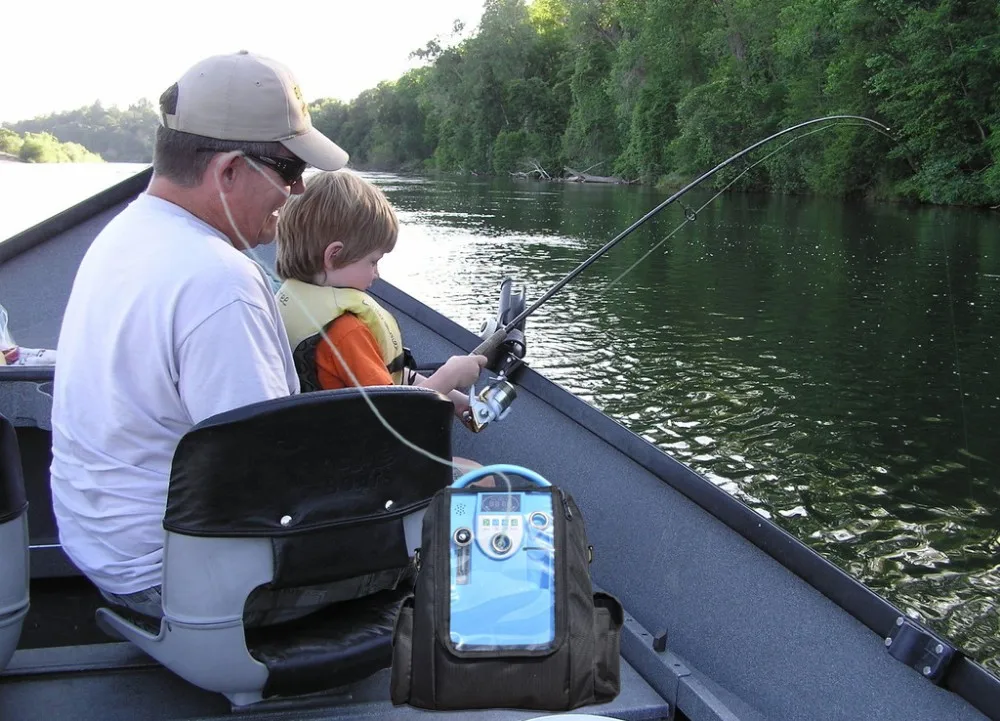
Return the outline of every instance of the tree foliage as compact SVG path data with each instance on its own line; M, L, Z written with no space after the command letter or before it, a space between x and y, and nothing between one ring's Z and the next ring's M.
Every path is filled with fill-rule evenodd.
M48 133L63 142L79 144L109 162L150 162L158 117L152 104L148 99L143 99L124 110L114 107L106 109L98 102L86 107L4 125L15 133Z
M314 125L346 148L356 168L460 171L502 174L542 167L554 174L566 166L648 182L682 182L777 129L829 114L865 115L891 126L893 137L849 125L799 138L739 179L739 188L780 192L871 196L934 203L1000 205L1000 3L990 0L485 0L481 23L469 33L457 22L449 35L436 37L411 54L422 66L363 92L349 103L324 98L311 104ZM61 140L80 143L109 160L150 160L156 114L147 100L122 111L94 106L10 126L15 132L49 132ZM730 182L745 166L716 177L716 186Z
M553 172L567 165L649 182L686 180L773 131L807 119L832 114L865 115L891 126L894 137L847 125L800 138L738 180L740 188L840 196L859 194L924 202L996 205L1000 200L1000 6L992 0L536 0L487 0L479 28L464 40L433 39L413 54L426 65L355 99L324 130L345 144L359 166L389 168L410 167L502 173L529 170L537 163ZM746 166L719 175L716 185L727 183Z
M15 156L24 162L43 163L61 163L102 162L102 157L86 149L82 144L70 142L62 142L50 133L26 133L22 136L6 128L0 128L0 152Z

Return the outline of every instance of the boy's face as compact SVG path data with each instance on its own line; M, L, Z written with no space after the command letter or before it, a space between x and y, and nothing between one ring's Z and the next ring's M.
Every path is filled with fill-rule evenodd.
M328 283L333 286L354 288L362 291L367 290L378 277L378 262L385 254L381 251L375 251L360 259L343 267L328 271L327 276Z

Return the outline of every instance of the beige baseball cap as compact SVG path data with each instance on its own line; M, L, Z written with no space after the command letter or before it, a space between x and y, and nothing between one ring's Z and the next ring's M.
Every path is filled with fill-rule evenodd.
M291 71L279 62L241 50L237 53L210 57L194 65L178 80L176 113L163 115L161 120L166 127L179 131L222 140L258 142L279 142L303 161L322 170L338 170L347 164L349 157L345 151L314 128L302 93Z

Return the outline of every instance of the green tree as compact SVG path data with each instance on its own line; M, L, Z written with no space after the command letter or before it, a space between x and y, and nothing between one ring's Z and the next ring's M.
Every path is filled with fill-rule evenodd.
M421 169L502 174L541 166L553 174L566 166L650 182L680 183L771 132L808 119L833 114L865 115L892 125L900 140L847 125L798 138L739 179L737 188L789 193L856 194L934 203L1000 205L1000 7L994 0L514 0L485 0L480 24L469 33L460 23L411 53L423 66L361 93L350 103L322 99L311 104L314 125L346 148L356 168ZM78 143L110 160L149 161L157 118L154 106L145 99L123 111L98 104L8 126L15 133L48 133L64 142ZM35 139L26 151L34 158L61 156L46 143ZM740 164L712 179L718 188L747 166Z
M868 64L874 72L867 85L879 101L878 107L906 142L890 152L890 157L916 157L916 171L896 184L902 196L935 203L996 204L1000 199L995 187L983 182L983 176L995 177L996 141L990 139L1000 127L1000 4L983 0L942 0L914 5L891 3L902 27L884 45L884 50L869 58Z
M20 152L24 142L20 135L6 128L0 128L0 152L17 156Z
M48 133L25 133L19 155L24 162L43 163L63 163L102 162L102 158L98 155L91 152L78 143L62 143L54 136Z
M48 133L63 142L76 143L112 162L151 162L155 131L159 122L157 114L151 102L144 98L123 111L115 107L106 110L99 102L74 110L38 117L5 126L17 133Z
M586 0L574 0L570 6L571 41L576 47L570 86L572 101L568 122L563 138L563 150L568 162L575 163L583 168L599 164L613 165L622 149L609 80L616 47L621 38L621 28L616 15L614 3L609 0L590 2Z

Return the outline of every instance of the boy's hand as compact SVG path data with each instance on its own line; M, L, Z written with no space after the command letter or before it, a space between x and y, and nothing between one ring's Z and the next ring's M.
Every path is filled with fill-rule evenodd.
M455 407L455 414L466 428L474 432L475 430L472 420L472 413L470 400L467 395L459 391L455 390L448 394L449 399L452 401Z
M451 396L458 388L467 389L473 385L478 378L480 372L487 362L486 356L480 355L462 355L451 357L436 371L427 379L418 375L417 385L435 390L443 394L449 395L453 402L457 400Z
M471 408L471 404L468 395L457 390L455 390L446 395L452 401L455 407L455 415L464 420L464 416Z
M464 388L473 385L478 378L481 370L488 363L485 355L462 355L449 357L442 369L447 369L450 378L453 382L455 388Z

